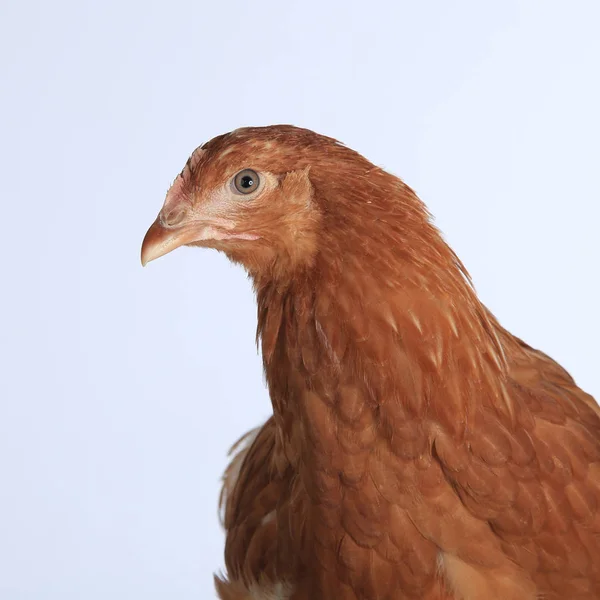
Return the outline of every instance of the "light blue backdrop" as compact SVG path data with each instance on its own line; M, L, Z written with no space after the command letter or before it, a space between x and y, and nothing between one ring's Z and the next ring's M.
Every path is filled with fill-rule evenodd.
M245 274L214 252L182 249L142 269L138 261L141 239L191 150L215 135L244 125L289 122L335 136L403 178L421 194L473 276L480 295L508 328L561 361L585 389L600 397L599 364L600 74L600 3L593 1L300 1L31 1L4 0L0 5L0 303L0 599L9 600L199 599L212 597L212 571L221 566L223 542L215 508L227 447L271 412L254 343L255 305Z

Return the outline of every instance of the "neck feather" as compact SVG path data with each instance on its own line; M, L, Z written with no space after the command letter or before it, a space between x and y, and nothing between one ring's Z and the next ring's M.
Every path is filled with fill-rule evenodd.
M499 340L500 328L479 301L462 266L440 238L436 246L430 246L427 261L395 256L392 248L380 247L374 252L364 247L358 252L338 253L335 244L329 245L330 251L319 255L313 268L288 283L268 282L257 286L259 315L257 336L261 339L264 364L276 418L282 423L295 419L312 420L310 398L315 395L331 406L339 403L341 390L354 395L361 408L386 413L386 406L394 405L394 415L403 414L406 420L432 420L459 435L468 427L477 404L489 400L491 406L500 407L510 414L513 409L503 383L506 370L505 343Z

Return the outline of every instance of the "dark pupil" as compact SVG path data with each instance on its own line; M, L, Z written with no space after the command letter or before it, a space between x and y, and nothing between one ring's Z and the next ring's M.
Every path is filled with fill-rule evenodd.
M240 183L242 188L249 188L253 186L254 185L254 181L251 175L246 175L241 178L241 179Z

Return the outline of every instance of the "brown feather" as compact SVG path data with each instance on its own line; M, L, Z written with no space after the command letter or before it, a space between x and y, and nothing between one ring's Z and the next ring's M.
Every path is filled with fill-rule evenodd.
M255 283L258 305L258 332L274 414L243 453L234 458L225 482L226 566L231 583L217 583L222 598L357 599L592 599L600 596L600 410L559 365L506 331L479 301L465 269L432 224L426 208L407 185L334 140L289 125L239 130L209 142L186 168L186 192L200 211L207 197L240 169L253 168L273 182L271 189L245 204L226 204L237 229L258 236L257 242L207 242L244 265Z

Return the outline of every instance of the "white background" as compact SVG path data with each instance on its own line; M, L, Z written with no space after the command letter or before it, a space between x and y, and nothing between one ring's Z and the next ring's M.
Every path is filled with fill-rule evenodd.
M212 572L222 565L223 538L216 515L219 480L230 444L271 412L254 343L255 305L245 274L216 252L182 249L142 269L139 262L140 241L162 204L166 190L192 150L215 135L243 126L285 122L307 127L338 138L406 180L429 205L439 225L472 274L481 297L509 329L559 360L585 389L599 397L599 320L600 2L591 1L314 1L52 1L3 0L0 6L0 282L0 598L7 600L195 599L212 597Z

